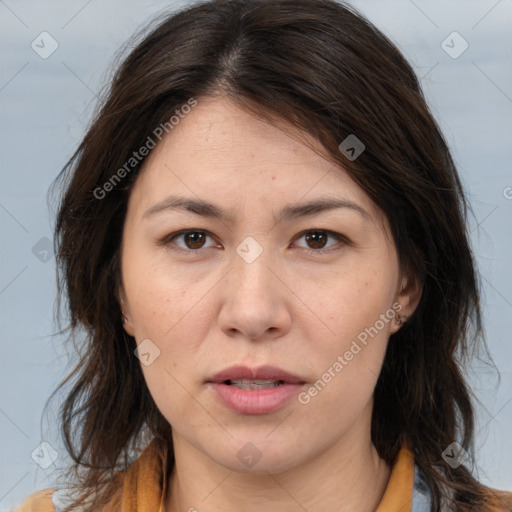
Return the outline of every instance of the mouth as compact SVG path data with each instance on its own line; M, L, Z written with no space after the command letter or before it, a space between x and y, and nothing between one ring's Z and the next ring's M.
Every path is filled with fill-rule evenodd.
M239 414L252 415L272 413L285 406L302 388L306 383L304 379L276 367L266 366L251 369L243 366L235 366L219 372L206 382L213 391L216 397L222 405Z
M305 380L280 368L272 366L262 366L255 368L251 368L244 366L232 366L219 372L209 379L208 382L217 383L221 383L237 387L241 386L245 390L244 386L250 385L257 386L249 389L259 389L259 386L266 387L273 387L284 384L304 384Z
M232 379L222 382L225 384L234 387L238 389L249 390L264 389L268 389L283 385L286 383L282 380L262 379L247 380L249 379Z

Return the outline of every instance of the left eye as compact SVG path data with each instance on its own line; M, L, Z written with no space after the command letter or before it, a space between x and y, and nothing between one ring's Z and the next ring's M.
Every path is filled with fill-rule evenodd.
M304 239L306 244L305 248L311 249L315 252L321 252L334 245L338 242L343 241L344 237L340 234L325 230L311 230L301 234L297 239ZM329 245L328 243L329 238L334 239Z

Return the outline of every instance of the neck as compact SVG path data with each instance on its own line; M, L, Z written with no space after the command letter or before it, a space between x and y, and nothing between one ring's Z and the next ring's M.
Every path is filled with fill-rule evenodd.
M262 507L268 509L270 504L273 512L288 512L292 509L314 512L346 512L350 511L369 512L376 510L389 480L390 468L378 455L370 439L369 430L363 438L357 424L348 434L324 451L300 465L280 474L251 474L232 471L218 464L178 435L174 434L175 464L168 483L169 492L166 498L166 512L200 511L205 512L237 512L241 510L248 512L261 511Z

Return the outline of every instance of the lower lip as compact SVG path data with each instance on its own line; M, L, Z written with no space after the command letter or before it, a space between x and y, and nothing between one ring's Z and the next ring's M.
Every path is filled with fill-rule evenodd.
M284 384L271 388L248 390L241 389L222 383L209 383L219 399L226 407L238 413L248 415L267 414L278 410L298 394L304 384Z

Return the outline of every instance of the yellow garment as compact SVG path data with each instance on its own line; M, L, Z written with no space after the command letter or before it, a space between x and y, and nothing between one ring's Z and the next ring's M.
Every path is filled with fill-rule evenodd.
M166 467L167 453L157 449L156 443L151 443L138 459L127 470L120 474L120 485L119 490L108 504L101 512L163 512L167 481ZM411 512L414 477L414 465L413 456L407 448L403 447L399 453L396 461L393 467L388 485L376 512ZM55 512L51 501L52 489L37 492L29 496L15 512Z
M384 494L376 512L411 512L414 480L414 461L412 453L406 447L402 447L393 466L389 481Z

